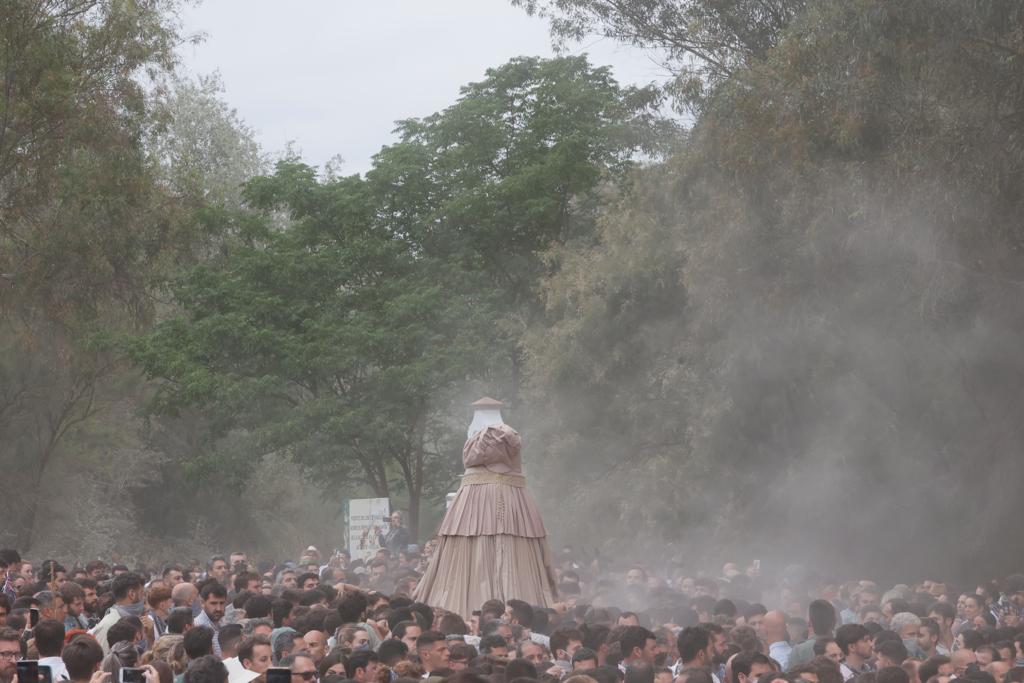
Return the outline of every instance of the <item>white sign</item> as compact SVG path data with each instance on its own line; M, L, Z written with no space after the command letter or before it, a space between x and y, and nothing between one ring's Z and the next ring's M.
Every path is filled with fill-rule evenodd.
M347 546L352 560L360 559L365 561L375 556L380 547L378 533L385 534L389 531L390 502L388 498L374 498L370 499L353 499L345 502L345 517L347 540Z

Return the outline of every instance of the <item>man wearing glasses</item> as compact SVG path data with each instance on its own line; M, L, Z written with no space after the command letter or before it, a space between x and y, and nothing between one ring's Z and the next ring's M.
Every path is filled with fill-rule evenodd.
M308 654L302 653L285 656L281 661L279 666L290 668L292 683L314 683L318 679L316 666L312 658Z
M16 663L21 657L21 651L19 634L16 630L5 627L0 627L0 683L10 683L16 672Z

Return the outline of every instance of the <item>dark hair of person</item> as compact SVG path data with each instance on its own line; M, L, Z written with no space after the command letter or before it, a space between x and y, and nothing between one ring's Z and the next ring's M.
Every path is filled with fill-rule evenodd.
M874 646L876 653L883 655L892 661L901 664L908 656L908 652L906 647L902 641L886 640L879 645Z
M326 597L325 593L317 587L303 592L300 597L299 604L301 606L312 606L320 603L324 601Z
M680 632L677 639L677 648L682 662L685 663L695 660L700 652L706 650L710 643L711 634L707 629L702 626L692 626L683 628Z
M204 585L200 592L201 599L204 601L208 600L211 596L223 598L227 598L227 588L215 581Z
M271 612L273 623L275 628L279 628L283 626L284 620L288 618L294 608L290 601L282 599L275 599L271 605Z
M556 614L551 608L535 609L533 619L529 627L531 632L546 635L549 633L551 626L551 617Z
M534 610L530 604L522 600L516 599L509 599L507 603L512 617L517 623L528 627L532 624L534 615Z
M576 650L572 656L571 663L574 665L579 662L584 661L593 660L596 666L598 659L597 652L585 647L581 647Z
M479 643L479 650L482 655L486 655L491 654L494 649L508 648L508 643L503 637L497 634L493 634L482 637ZM419 649L419 641L417 641L417 646Z
M138 632L138 630L134 624L126 618L122 618L111 626L107 631L106 635L108 647L112 647L116 643L124 641L134 641Z
M296 584L301 591L306 581L313 579L319 581L320 578L318 574L314 572L306 572L299 574L296 578Z
M920 681L924 682L933 676L937 675L940 667L951 662L950 658L942 655L937 655L927 659L919 665L918 673Z
M813 673L817 676L819 683L844 683L843 676L837 663L825 656L819 656L810 661L808 665L812 669Z
M732 675L734 683L739 683L739 675L749 676L754 664L759 664L771 667L772 665L771 661L766 655L756 652L741 652L732 658Z
M345 668L346 676L350 679L354 679L359 668L365 671L371 662L380 662L378 654L372 651L360 651L352 654L345 660Z
M934 602L928 608L928 613L937 613L945 619L954 619L956 616L956 611L953 605L943 602Z
M836 631L835 639L844 656L848 654L852 645L869 635L867 629L863 626L859 624L843 624Z
M8 626L0 626L0 641L10 642L11 641L21 643L21 631L11 626L8 621Z
M271 617L272 602L270 598L261 594L256 594L244 602L243 609L248 619L259 619Z
M510 680L518 678L523 678L536 680L538 675L536 667L532 663L525 659L513 659L506 665L505 674L506 680Z
M1024 666L1014 666L1006 673L1006 681L1009 683L1024 683Z
M959 634L962 640L965 649L974 650L976 649L985 643L986 639L983 633L975 629L963 629Z
M168 662L158 659L154 659L148 663L154 667L158 675L158 683L173 683L175 675L175 671Z
M421 602L415 602L410 605L410 610L416 615L422 617L417 619L421 625L426 629L431 627L435 620L434 612L429 606Z
M744 612L744 617L749 618L758 615L763 616L767 614L767 610L766 606L760 603L751 603Z
M171 610L166 620L168 634L184 634L188 627L194 623L194 617L192 611L189 607L176 607Z
M338 600L337 610L344 624L361 622L368 605L368 601L365 595L360 592L347 592Z
M8 612L7 619L7 627L11 629L15 629L18 634L28 625L29 613L29 609L12 609ZM20 636L14 639L19 640Z
M45 619L40 621L33 630L36 647L40 657L53 657L60 656L64 642L65 632L65 628L63 623L52 619Z
M445 640L445 636L439 632L435 631L425 631L416 639L416 648L419 650L430 646L437 642Z
M808 613L810 626L814 635L819 636L827 636L831 635L836 623L836 614L834 606L827 600L819 599L815 599L808 605Z
M936 620L928 617L921 618L920 626L928 630L932 636L939 636L941 633L941 628Z
M438 630L446 635L466 635L470 632L467 625L460 615L453 613L447 613L441 618Z
M823 656L826 652L828 644L835 642L835 639L830 637L822 637L815 640L812 647L813 654L816 656Z
M225 666L220 659L212 655L205 655L196 659L190 665L184 675L184 683L226 683L228 676L228 672Z
M871 603L863 606L857 611L857 614L862 620L866 618L868 614L873 613L877 613L882 614L882 607L875 603ZM865 621L864 626L868 625Z
M407 629L410 627L418 627L418 624L413 620L407 620L397 623L392 629L392 633L393 637L400 640L405 637Z
M505 612L505 605L503 601L495 599L489 599L483 603L480 609L481 622L484 620L485 615L490 614L492 618L498 618Z
M715 616L724 616L731 619L736 617L737 613L737 609L735 604L732 600L725 598L717 600L712 609L712 614Z
M253 580L260 581L261 577L256 573L248 571L242 571L236 575L233 581L233 586L236 593L240 593L247 589L248 584Z
M88 637L80 637L74 639L64 647L61 656L71 680L78 681L88 681L95 670L97 665L101 663L104 657L102 648L94 638Z
M449 661L456 661L454 662L464 661L468 663L476 659L480 656L478 651L475 646L469 644L462 641L452 641L449 646Z
M907 600L900 598L892 598L889 602L891 613L895 615L896 614L910 611L910 605Z
M908 674L902 667L896 666L884 667L876 672L875 677L875 683L910 683L910 678Z
M169 588L162 586L150 588L146 601L151 608L156 608L163 602L171 600L172 592Z
M71 581L67 581L59 588L59 593L65 604L72 602L76 599L80 598L84 598L85 594L84 589L78 583Z
M317 670L322 682L327 677L327 673L330 668L338 664L344 665L346 649L340 647L336 647L329 651L317 666ZM343 675L341 678L344 679Z
M1019 632L1016 627L1005 626L996 629L993 635L993 641L997 643L1003 641L1012 642Z
M240 663L246 660L252 660L254 656L254 648L260 645L271 646L269 637L261 634L258 634L244 639L238 648L237 655Z
M183 645L187 656L192 660L196 660L204 656L213 654L214 650L213 644L214 638L214 632L209 627L203 626L194 627L184 634Z
M447 678L447 683L492 683L488 678L477 673L467 670L462 670L453 674Z
M230 650L238 642L242 639L242 624L224 624L217 635L217 639L220 646L221 650Z
M574 628L569 628L561 627L554 630L549 637L549 647L553 656L556 656L557 650L567 650L570 642L574 640L585 644L583 634L578 630Z
M586 671L586 675L591 677L600 683L620 683L620 672L616 667L608 666L600 666Z
M607 625L601 624L594 624L592 625L587 625L582 642L583 646L598 652L601 646L605 644L612 630Z
M408 646L400 640L394 639L389 639L382 642L378 649L378 654L381 662L386 666L390 667L408 655Z
M231 602L233 609L242 609L244 605L250 598L255 596L257 594L248 590L236 593L236 594Z
M646 645L646 640L656 640L655 634L644 627L638 626L630 626L625 629L620 638L622 659L624 659L630 656L634 649L638 647L643 650Z
M277 666L291 668L298 659L303 658L312 660L312 656L305 652L296 652L283 657Z
M145 583L142 577L137 574L129 572L114 577L111 583L111 591L116 602L127 597L130 590L135 589L142 589Z

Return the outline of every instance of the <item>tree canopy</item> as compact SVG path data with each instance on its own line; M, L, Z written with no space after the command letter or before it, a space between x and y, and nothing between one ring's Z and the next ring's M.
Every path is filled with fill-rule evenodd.
M225 223L213 232L238 236L225 254L194 267L173 286L173 298L182 311L131 346L133 357L161 386L151 406L159 414L200 407L216 435L244 432L250 439L249 454L283 452L329 488L362 486L380 497L399 495L408 502L414 532L424 491L439 501L457 470L461 424L453 424L452 400L465 399L476 381L495 380L516 388L519 362L515 318L525 327L540 308L536 289L549 247L589 238L602 184L624 179L635 153L656 150L661 123L653 113L659 99L655 92L619 87L604 68L592 68L583 57L550 60L518 59L488 72L485 80L465 87L457 103L431 117L399 123L400 141L380 151L367 177L319 177L314 169L294 161L278 163L275 175L255 178L246 185L244 210L222 214ZM244 484L245 466L213 448L192 463L210 474L225 466Z
M581 512L557 530L616 544L633 529L664 530L662 553L686 560L689 548L718 548L724 556L738 550L787 565L787 549L812 548L870 572L880 567L848 549L870 546L888 558L885 569L895 572L950 562L948 538L963 538L954 570L969 573L980 552L990 565L1013 560L990 545L1021 512L1009 483L1019 475L1022 358L1014 342L1021 329L1021 116L1021 7L1013 2L822 2L799 8L766 55L735 71L712 92L683 152L636 178L635 191L603 219L598 246L568 255L544 291L553 326L537 330L528 346L536 399L542 402L546 496L556 496L569 471L586 477L570 496ZM914 537L914 557L899 552Z

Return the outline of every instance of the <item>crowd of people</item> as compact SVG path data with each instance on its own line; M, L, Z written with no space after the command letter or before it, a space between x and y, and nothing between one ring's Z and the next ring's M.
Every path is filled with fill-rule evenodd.
M962 590L935 579L883 589L870 580L839 582L794 566L766 579L756 561L744 569L731 563L710 575L655 571L643 566L608 568L578 559L568 547L556 555L558 603L541 607L514 599L489 599L468 615L446 613L410 598L430 549L407 545L403 535L389 532L374 558L360 562L337 550L326 559L311 545L295 563L254 562L241 551L199 562L146 567L96 561L68 567L55 560L31 561L12 549L0 550L0 683L37 683L17 680L18 662L37 660L45 682L120 683L139 670L147 683L376 683L620 683L944 683L964 678L974 683L1024 683L1024 574Z

